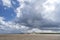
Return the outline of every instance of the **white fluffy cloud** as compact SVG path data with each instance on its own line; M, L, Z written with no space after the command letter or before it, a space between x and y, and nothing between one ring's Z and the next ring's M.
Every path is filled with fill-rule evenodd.
M58 4L59 6L60 2L59 0L47 0L47 1L43 3L43 6L44 10L42 14L44 16L42 17L48 20L50 20L54 22L57 22L58 23L59 20L60 23L59 19L60 20L59 16L56 16L60 14L57 12L55 12L59 10L57 6ZM57 21L57 20L58 20L58 21Z
M33 28L33 29L27 31L27 33L56 33L56 31L48 30L41 30L37 28ZM58 32L59 32L59 31L58 30Z
M11 7L12 6L11 1L12 0L2 0L4 6Z
M10 33L15 33L10 31L16 30L19 30L24 33L24 32L28 30L29 28L23 25L17 24L11 21L6 22L8 21L6 21L5 22L3 17L0 17L0 30L4 30L6 34L7 33L9 32ZM12 29L13 30L11 30L11 29ZM7 31L7 32L6 33L6 31ZM16 31L16 33L17 33L17 32Z

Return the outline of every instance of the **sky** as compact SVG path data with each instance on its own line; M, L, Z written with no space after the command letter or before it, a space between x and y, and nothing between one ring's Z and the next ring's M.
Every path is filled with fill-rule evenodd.
M60 10L59 12L60 8L60 0L0 0L0 34L4 33L2 34L9 33L31 33L36 32L34 33L47 32L60 32Z

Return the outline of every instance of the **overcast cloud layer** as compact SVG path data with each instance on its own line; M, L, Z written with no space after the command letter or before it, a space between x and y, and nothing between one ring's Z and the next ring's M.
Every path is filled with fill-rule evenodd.
M4 10L10 9L12 9L14 14L13 14L10 16L14 16L15 13L15 17L10 20L7 21L5 18L6 17L0 16L0 33L26 33L39 32L37 33L42 32L51 32L60 31L60 10L59 12L60 8L60 1L58 0L1 0L0 2L0 6L2 4L3 7L4 5ZM48 30L48 31L45 30L49 29ZM3 9L2 11L4 12ZM8 11L10 12L11 10ZM1 11L0 13L1 15ZM6 15L7 15L7 14L6 13ZM52 29L52 30L51 31L51 29ZM54 30L53 31L53 29L54 29Z

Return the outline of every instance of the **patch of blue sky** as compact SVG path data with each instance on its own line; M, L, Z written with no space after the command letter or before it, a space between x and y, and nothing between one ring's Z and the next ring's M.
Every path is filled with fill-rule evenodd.
M15 9L20 6L19 2L16 0L12 0L11 3L14 9L15 7Z
M0 0L0 5L2 5L2 0Z
M1 4L0 7L0 16L6 18L4 19L8 21L13 19L16 15L16 13L15 13L13 8L8 8L4 6Z

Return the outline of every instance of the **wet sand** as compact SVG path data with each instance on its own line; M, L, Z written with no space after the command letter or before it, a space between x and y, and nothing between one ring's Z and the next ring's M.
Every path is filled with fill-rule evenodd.
M60 34L0 34L0 40L60 40Z

